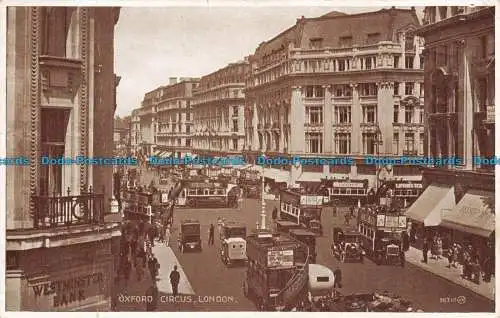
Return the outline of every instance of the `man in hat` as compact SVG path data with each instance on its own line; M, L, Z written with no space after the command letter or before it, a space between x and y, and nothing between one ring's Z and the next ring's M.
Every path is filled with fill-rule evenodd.
M174 297L178 295L178 287L180 280L180 275L178 271L177 270L177 265L174 265L174 267L170 274L170 279L172 290L173 295Z

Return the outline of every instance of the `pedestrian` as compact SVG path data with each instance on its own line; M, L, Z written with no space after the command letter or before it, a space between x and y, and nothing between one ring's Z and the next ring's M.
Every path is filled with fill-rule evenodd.
M342 288L342 282L341 284L342 276L341 268L337 267L334 272L334 288Z
M158 275L159 273L159 269L160 265L156 257L154 256L150 258L148 262L148 267L150 272L151 278L154 281Z
M214 245L214 231L215 229L213 224L211 224L209 230L208 246L209 245Z
M275 220L277 219L278 212L277 207L274 207L273 211L272 212L272 219Z
M155 226L151 225L150 225L148 229L148 233L147 234L152 247L154 247L154 241L156 234L156 230Z
M167 224L165 227L165 245L168 246L169 246L170 238L171 237L170 224Z
M146 311L156 311L158 302L158 295L159 293L157 285L156 279L154 279L151 286L150 286L146 292L146 295L148 300L146 304Z
M350 223L350 215L349 214L345 214L345 225L349 225Z
M170 274L170 281L172 289L172 293L174 297L178 295L178 287L180 280L180 275L178 271L177 270L177 265L175 265L171 273Z
M222 233L222 229L223 223L222 219L219 216L217 219L217 224L219 235Z
M402 249L400 252L400 261L401 267L405 267L405 253Z
M427 263L428 261L429 243L429 241L427 237L424 240L422 252L423 252L423 263Z

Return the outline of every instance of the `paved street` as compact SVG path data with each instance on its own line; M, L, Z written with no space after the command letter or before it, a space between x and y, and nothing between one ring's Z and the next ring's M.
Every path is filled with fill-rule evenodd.
M406 264L405 268L398 266L378 266L366 258L364 264L354 263L341 263L334 257L330 251L333 227L344 224L343 213L338 213L337 217L323 213L322 222L324 229L324 236L317 239L317 263L327 266L332 269L339 266L342 271L343 288L341 292L346 293L380 291L388 291L399 295L413 301L415 308L420 308L427 312L494 312L494 302L493 302L449 281L421 269L411 264ZM267 204L268 215L270 215L274 206L278 207L279 201L274 201ZM458 304L455 299L461 296L465 297L465 304Z
M189 295L191 289L194 294L192 303L178 305L175 310L218 311L244 311L255 310L254 304L244 297L242 290L242 283L244 276L244 268L226 268L219 258L219 241L217 232L214 246L207 246L208 230L211 223L216 224L218 216L228 220L246 223L248 232L255 228L261 209L261 200L246 199L240 210L222 209L193 209L179 208L175 210L173 236L171 240L172 250L178 260L174 260L165 253L156 253L162 266L161 271L168 275L175 262L179 263L189 283L189 288L180 287L180 293ZM343 273L343 293L388 291L409 299L413 301L414 307L429 312L486 312L495 310L493 302L466 289L409 263L403 268L399 266L378 266L366 258L364 264L354 263L341 263L335 259L330 251L331 238L333 227L343 225L344 219L341 211L336 217L324 213L322 219L325 235L317 239L317 262L332 269L340 267ZM175 245L180 221L185 219L198 219L202 225L202 235L203 249L201 253L196 252L180 253ZM268 220L273 208L278 207L279 201L266 201ZM162 304L165 310L172 310L172 304ZM461 296L465 301L460 305L457 300ZM151 172L146 172L147 178L154 178Z

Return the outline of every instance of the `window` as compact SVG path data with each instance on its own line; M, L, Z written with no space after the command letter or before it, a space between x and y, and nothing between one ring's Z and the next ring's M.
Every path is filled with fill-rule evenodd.
M414 49L414 37L412 36L407 35L405 39L405 51L413 51Z
M314 95L314 87L312 86L307 86L306 89L306 97L313 97Z
M233 116L238 116L238 106L233 106Z
M363 109L363 122L366 123L375 123L376 121L376 106L364 106Z
M424 112L422 108L419 114L419 121L420 119L419 123L424 124Z
M393 151L393 155L399 155L399 133L394 133L393 136L393 148L392 146Z
M393 119L393 123L398 123L399 117L399 107L398 105L394 105Z
M399 56L395 56L393 57L394 61L393 59L394 68L399 68L399 62L400 58Z
M394 82L394 90L393 94L397 96L399 95L399 84L401 83L397 82Z
M376 135L373 133L364 133L362 137L363 139L363 150L365 154L376 154L377 149L376 148Z
M309 124L322 124L323 122L323 117L322 106L309 106L311 107L306 107L306 121L307 119Z
M351 150L350 147L351 141L351 137L350 133L339 133L335 134L335 149L337 154L349 154Z
M367 44L369 45L373 44L377 44L380 40L380 33L371 33L367 35Z
M424 82L420 83L420 97L424 97L425 89L424 83L422 83Z
M424 141L425 137L424 133L420 133L419 138L420 136L419 141L419 154L423 154L424 152Z
M322 134L320 133L307 133L306 136L306 148L308 153L322 153Z
M425 60L423 56L420 56L420 69L424 69L424 60Z
M75 9L74 8L54 7L47 7L42 10L42 45L41 49L43 55L46 55L62 57L66 57L66 41L70 26L72 13Z
M338 66L338 71L345 71L346 69L346 61L343 59L339 59L341 60L337 60Z
M186 147L191 147L191 139L186 139Z
M238 139L232 139L232 149L234 150L238 150Z
M351 86L346 84L342 84L340 85L335 85L335 97L351 97L352 95L352 88L350 87Z
M190 126L188 125L186 125L186 134L190 134Z
M439 6L441 7L437 7L439 8L439 12L440 20L443 20L447 18L447 9L449 9L445 6Z
M337 106L335 109L335 118L337 119L336 122L342 124L352 123L351 122L351 107L349 106Z
M314 86L314 97L320 98L324 97L324 90L322 86Z
M323 46L323 39L321 38L315 38L310 40L310 48L313 49L321 49Z
M414 57L412 56L406 56L405 59L405 68L408 69L413 69L414 65Z
M365 69L368 70L369 70L375 67L375 57L366 57L365 60Z
M477 111L484 112L486 111L486 107L488 102L488 84L486 78L482 78L478 80L477 101L478 99Z
M233 121L233 132L238 132L238 125L239 127L238 122L238 121L239 120L235 119Z
M412 123L413 121L414 107L406 106L405 107L405 123Z
M415 148L415 138L414 133L405 133L405 152L408 154L414 154Z
M360 95L363 96L376 96L377 94L377 87L375 83L362 83L361 86Z
M343 36L345 37L340 37L339 42L339 46L342 48L347 48L352 47L352 36Z
M414 83L405 83L405 95L413 95L414 93Z
M181 140L179 137L177 140L177 145L181 145Z

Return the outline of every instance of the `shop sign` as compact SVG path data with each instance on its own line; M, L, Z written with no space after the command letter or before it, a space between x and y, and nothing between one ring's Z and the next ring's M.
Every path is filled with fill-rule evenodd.
M349 182L333 182L333 187L338 188L364 188L364 184L363 183Z
M395 187L397 188L395 189L419 189L423 188L422 184L420 183L396 183Z
M398 216L386 216L385 223L385 227L392 228L398 228L399 226L399 220Z
M384 227L386 223L385 220L385 215L377 215L377 227Z
M95 273L72 278L48 282L41 284L31 286L33 290L36 299L37 298L43 296L48 296L53 295L53 306L54 308L68 305L75 302L79 302L85 300L87 296L84 291L91 287L97 285L99 289L104 282L104 277L103 273Z

